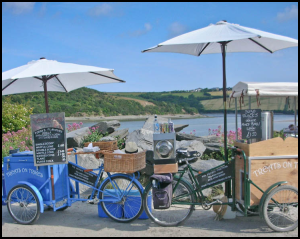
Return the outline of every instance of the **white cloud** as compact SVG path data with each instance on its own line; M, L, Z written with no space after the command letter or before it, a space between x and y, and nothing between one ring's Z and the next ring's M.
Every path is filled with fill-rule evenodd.
M138 37L147 33L152 30L152 25L149 23L145 23L144 25L144 29L140 30L138 30L127 33L121 35L122 37L126 35L132 37Z
M30 12L33 8L35 4L35 2L4 2L4 5L11 10L13 14L20 14L28 12Z
M147 32L151 30L152 28L151 24L147 23L145 23L144 27L145 25L145 29Z
M174 37L184 33L187 31L187 27L184 25L178 22L174 22L174 24L173 22L169 28L169 33L171 37Z
M91 16L107 16L111 13L113 9L112 6L106 3L102 3L104 4L98 5L90 9L88 13Z
M285 12L281 12L277 14L277 20L282 22L284 21L288 21L294 19L298 19L298 6L294 5L290 6L292 7L288 7L283 11Z
M45 14L46 12L46 7L47 3L45 2L43 3L42 3L39 13L39 14L42 18Z

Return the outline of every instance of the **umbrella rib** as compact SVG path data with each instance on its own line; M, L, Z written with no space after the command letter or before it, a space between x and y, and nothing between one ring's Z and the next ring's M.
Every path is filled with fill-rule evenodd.
M273 53L273 52L261 44L251 38L248 39L250 40L258 45L266 50L271 53Z
M142 51L142 53L146 52L153 49L155 47L148 49ZM155 48L161 47L161 45L157 45Z
M65 92L68 92L65 87L58 78L56 74L55 77L59 83L60 83L63 88L64 88Z
M46 76L45 80L49 81L48 80L52 79L52 78L57 76L59 74L54 74L56 75L51 75L51 76L47 78ZM38 79L43 81L45 79L34 76L34 78Z
M2 91L3 91L9 86L17 80L19 79L16 79L14 80L3 88Z
M205 45L205 46L198 55L198 58L202 53L207 47L210 43L210 42Z
M90 73L105 77L115 80L121 82L125 82L125 81L118 79L108 76L94 72L90 72Z

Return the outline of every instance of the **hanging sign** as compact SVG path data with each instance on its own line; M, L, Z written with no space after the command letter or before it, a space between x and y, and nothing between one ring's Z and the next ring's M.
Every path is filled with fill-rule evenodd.
M65 112L55 113L37 114L29 116L31 120L32 136L33 143L34 161L34 165L37 166L63 164L67 163L66 156L67 158L66 141L65 118Z
M242 139L261 139L262 137L261 118L261 109L250 109L248 110L241 110L241 121L242 135Z
M217 185L230 180L233 179L234 175L234 161L230 161L223 164L212 169L202 173L197 176L197 179L201 189L203 189Z
M84 168L81 167L71 162L69 162L68 165L68 176L72 178L76 181L82 182L90 186L94 187L98 177L95 173L89 172L84 172Z

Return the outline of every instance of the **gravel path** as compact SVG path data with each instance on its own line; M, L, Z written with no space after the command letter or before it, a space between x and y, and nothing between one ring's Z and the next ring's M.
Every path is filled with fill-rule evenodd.
M211 208L209 211L200 210L196 210L185 224L179 227L169 228L161 227L153 223L150 219L144 220L136 220L130 223L118 223L106 218L98 218L97 205L89 205L85 203L77 202L63 212L59 212L47 211L43 213L34 225L21 225L14 222L7 210L6 206L2 206L2 236L5 237L51 237L105 237L113 237L117 236L128 237L173 237L177 236L184 237L298 237L298 228L294 231L283 233L274 232L266 225L264 221L257 216L249 217L238 217L235 219L228 220L214 221L215 214Z

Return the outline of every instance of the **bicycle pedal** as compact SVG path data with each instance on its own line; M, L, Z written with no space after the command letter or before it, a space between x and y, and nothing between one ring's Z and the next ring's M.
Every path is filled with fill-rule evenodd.
M100 199L94 198L96 199L90 200L85 201L89 204L95 205L93 204L98 204L99 200Z

